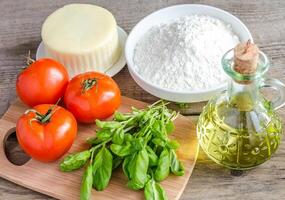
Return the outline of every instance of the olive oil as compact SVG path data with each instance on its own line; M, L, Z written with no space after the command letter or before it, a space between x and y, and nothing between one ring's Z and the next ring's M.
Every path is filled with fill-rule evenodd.
M204 109L199 119L197 127L200 144L202 148L210 158L219 164L231 169L248 169L263 163L270 158L277 149L280 143L282 131L282 123L279 117L267 106L260 106L268 110L259 110L252 107L250 102L238 97L238 104L229 104L226 102L222 102L218 104L215 102L209 103ZM264 111L267 113L266 118L262 119ZM264 105L268 104L264 99Z
M197 125L198 136L200 145L208 156L217 163L231 169L242 170L250 169L267 161L275 153L279 146L283 132L283 125L276 111L279 108L285 105L285 85L276 79L262 77L269 68L269 62L267 57L263 52L259 51L256 45L249 42L237 45L234 49L227 52L222 59L222 64L224 71L233 79L229 82L228 89L215 98L211 99L205 107L199 118ZM280 96L272 101L266 100L260 91L264 87L277 89Z

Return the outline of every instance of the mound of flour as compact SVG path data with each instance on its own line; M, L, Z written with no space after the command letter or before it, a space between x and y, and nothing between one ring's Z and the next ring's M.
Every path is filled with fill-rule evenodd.
M224 53L235 46L239 42L239 38L234 34L230 26L218 19L207 16L193 15L189 15L174 20L166 24L162 24L152 27L140 40L136 45L133 58L135 65L135 70L145 79L150 82L161 87L178 91L197 90L213 88L226 81L226 77L221 65L221 59Z

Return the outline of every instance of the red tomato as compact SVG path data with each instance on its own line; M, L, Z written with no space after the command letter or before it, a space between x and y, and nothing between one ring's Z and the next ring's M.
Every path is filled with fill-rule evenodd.
M76 119L81 122L86 123L94 122L95 119L104 119L108 117L113 114L115 110L119 107L121 101L121 97L119 87L112 78L104 74L96 72L88 72L75 76L69 83L66 89L64 97L64 102L67 109L72 112Z
M57 100L63 96L65 90L69 80L68 73L63 65L56 61L48 58L44 58L36 61L29 66L23 71L18 75L16 85L17 94L24 103L32 107L41 104L53 104L57 102Z
M18 142L25 152L33 158L44 162L48 162L56 160L66 153L70 148L77 134L77 123L75 118L70 112L63 108L59 106L48 104L43 104L36 106L32 109L35 110L22 115L17 122L16 131ZM34 111L38 112L37 116Z

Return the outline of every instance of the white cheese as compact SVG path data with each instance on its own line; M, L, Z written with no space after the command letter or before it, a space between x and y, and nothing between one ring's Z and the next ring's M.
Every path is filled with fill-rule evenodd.
M42 33L41 33L47 55L57 60L67 67L68 70L71 77L77 74L89 71L97 71L104 72L113 65L117 61L121 54L121 49L119 44L116 21L113 15L106 9L94 5L84 4L70 4L59 9L52 13L45 21L42 27Z

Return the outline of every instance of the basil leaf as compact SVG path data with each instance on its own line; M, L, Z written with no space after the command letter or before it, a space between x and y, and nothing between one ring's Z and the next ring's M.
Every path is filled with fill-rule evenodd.
M101 121L97 119L96 122L96 126L102 129L116 129L121 127L123 125L119 122L115 121Z
M137 151L139 151L144 148L144 139L142 138L134 138L131 142L132 148L133 148Z
M159 182L165 179L169 175L170 167L170 158L168 149L164 148L159 157L157 168L155 171L154 177L156 181L160 181Z
M112 141L113 143L121 145L122 143L123 145L124 139L124 132L122 128L120 128L116 130L113 136Z
M146 200L166 200L168 199L166 193L162 187L161 187L159 183L155 182L155 180L151 179L147 182L147 183L144 189L144 195Z
M151 129L152 129L153 132L156 137L161 139L166 140L167 138L166 129L163 121L161 120L156 120L153 124Z
M158 163L158 157L155 153L151 147L147 146L146 148L148 153L149 159L149 166L153 167L151 166L156 166Z
M152 127L152 131L153 131L158 134L160 134L162 130L161 129L160 122L161 121L157 120L153 123Z
M130 134L129 133L125 134L124 138L125 140L125 141L129 142L133 140L134 137Z
M87 150L75 154L71 154L66 157L65 158L60 164L60 170L66 172L75 170L81 168L85 165L89 158L90 158L91 154L89 150Z
M112 135L112 132L108 130L104 129L103 129L101 130L100 130L96 132L96 136L101 142L104 141L108 140Z
M134 152L133 151L132 147L130 143L128 143L125 145L111 144L110 147L111 151L118 156L123 157L130 155L130 154Z
M132 158L128 164L127 169L129 173L129 177L131 177L129 179L131 180L135 170L136 164L136 162L137 156L139 152L137 152L133 158Z
M166 143L165 145L165 141L159 138L154 138L153 140L152 138L152 143L153 143L158 146L165 147Z
M184 168L182 164L177 158L176 152L172 149L171 151L170 149L170 154L171 166L170 168L172 173L176 175L177 176L183 176L185 172L184 173Z
M114 120L121 122L124 121L128 120L130 117L131 116L125 115L122 113L118 111L117 110L114 114Z
M94 160L93 169L93 186L96 190L100 191L104 190L107 186L111 177L112 171L112 159L113 161L112 155L108 149L106 147L102 147L100 151L97 154Z
M96 136L94 137L92 137L87 139L87 143L91 145L96 145L102 142L104 142Z
M123 162L123 158L119 157L114 157L116 158L113 158L112 170L113 170L119 167L122 162Z
M131 174L130 176L129 168L130 164L136 156L137 153L135 153L133 154L128 156L124 159L122 167L123 169L123 173L124 171L125 176L127 176L130 181L131 177Z
M138 116L136 116L134 117L128 121L126 127L134 126L138 126Z
M148 179L147 173L149 165L149 161L148 154L145 148L141 150L140 150L132 161L129 165L130 169L129 167L130 176L131 180L127 183L128 187L134 190L138 190L143 188L145 185Z
M165 127L166 129L167 134L169 134L173 132L175 128L174 123L170 120L166 125Z
M167 147L171 149L176 149L180 147L180 144L175 140L169 140L167 143Z
M80 200L90 200L91 192L92 188L93 176L93 169L92 164L89 164L86 169L83 175L81 186L80 195Z

